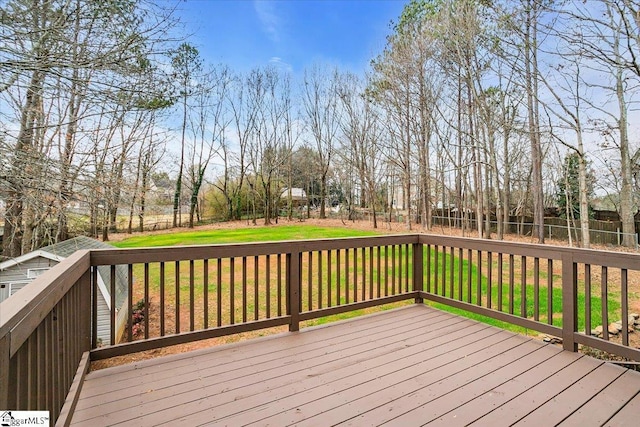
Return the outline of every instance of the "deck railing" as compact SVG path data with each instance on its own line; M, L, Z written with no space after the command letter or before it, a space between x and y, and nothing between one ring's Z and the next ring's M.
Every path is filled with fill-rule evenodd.
M561 338L565 349L577 352L578 343L638 361L640 357L629 306L640 299L640 255L417 234L357 238L185 247L101 250L77 252L0 306L0 408L50 410L52 418L64 424L73 410L83 376L88 371L89 361L209 338L284 325L296 332L302 321L405 300L430 301L448 309L461 310ZM109 287L111 296L116 294L116 269L127 271L126 329L119 331L116 320L122 316L112 296L109 327L113 345L98 347L98 281ZM620 321L620 332L607 330L613 321ZM602 324L601 337L592 336L592 329ZM106 271L109 277L97 278Z
M124 333L118 337L115 310L111 313L111 341L120 344L94 349L91 354L94 360L198 340L288 324L290 330L297 331L301 321L418 297L414 281L412 253L415 247L420 247L418 235L384 237L204 246L91 251L91 258L94 295L97 295L97 271L99 266L111 266L111 275L106 281L115 295L115 265L124 266L128 272L128 319L136 319L140 323L129 322ZM97 330L97 316L93 316L93 331ZM133 306L142 307L141 312L134 313Z

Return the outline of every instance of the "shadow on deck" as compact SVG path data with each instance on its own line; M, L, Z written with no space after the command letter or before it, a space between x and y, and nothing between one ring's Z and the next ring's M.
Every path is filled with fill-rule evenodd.
M532 339L418 304L407 307L309 329L100 370L87 374L71 425L177 425L307 425L311 426L343 424L362 425L510 425L514 424L549 425L634 425L640 412L640 374Z

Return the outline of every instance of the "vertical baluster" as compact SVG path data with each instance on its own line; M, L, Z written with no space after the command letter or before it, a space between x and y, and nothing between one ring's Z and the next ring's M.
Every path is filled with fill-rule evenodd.
M230 290L229 295L230 293L230 323L231 325L235 324L235 259L233 256L230 260L230 280L229 284Z
M391 245L391 264L392 272L391 270L392 284L392 295L396 294L395 280L396 282L396 273L395 252L395 245Z
M56 389L54 395L54 414L55 412L55 408L58 408L60 403L64 398L64 394L61 387L59 386L62 382L60 361L58 355L58 347L59 343L62 338L60 332L59 308L55 306L52 312L53 342L52 353L54 374L53 378L53 383ZM112 306L112 312L114 311L115 303ZM112 339L111 343L113 344L114 340Z
M369 247L369 258L368 262L369 266L369 299L374 299L374 286L373 288L374 282L374 258L373 247Z
M603 340L609 340L608 325L609 325L608 316L608 270L606 266L602 266L601 275L601 311L603 331Z
M254 256L254 320L258 321L259 317L259 285L258 287L259 279L259 261L258 256Z
M488 251L487 256L487 308L491 309L492 307L492 278L493 280L492 273L492 252Z
M327 259L327 307L332 307L332 260L333 252L332 250L328 250Z
M15 391L17 404L15 408L22 409L28 409L28 399L29 395L28 378L29 373L28 364L28 357L29 353L28 348L28 342L23 344L23 347L19 349L17 353L13 356L16 360L16 364L17 378ZM52 356L57 363L58 361L58 353ZM55 403L57 406L58 398L58 390L56 390L56 396ZM56 384L60 384L60 378L56 378ZM60 370L56 366L56 374L59 374ZM57 343L57 335L55 339Z
M217 325L219 328L222 324L222 259L217 257L216 279L217 283L216 295L217 301L216 300L217 307L216 305L217 317Z
M73 365L74 359L73 348L77 335L73 323L77 323L80 318L74 316L72 304L78 281L68 291L66 295L60 301L64 315L62 320L63 346L63 358L64 372L62 388L67 391L73 378L75 369ZM32 407L37 407L39 390L37 372L38 360L40 356L37 353L37 333L38 325L28 338L32 343L30 367L31 383L30 399Z
M509 257L509 313L514 315L514 255L510 254Z
M472 257L473 257L473 253L471 249L467 249L467 278L466 282L467 286L467 303L471 303L472 299L472 266L473 262Z
M195 312L194 308L195 302L195 295L194 268L195 268L194 264L194 260L189 260L189 311L190 325L189 330L194 332L195 326Z
M48 393L46 360L48 356L46 352L46 323L44 320L36 330L37 334L37 343L38 365L36 374L39 379L39 393L38 404L40 408L47 408L47 393ZM84 307L77 306L76 308L84 310Z
M527 288L526 290L527 278L526 257L522 255L521 260L521 317L526 318L527 316L527 303L526 294Z
M345 249L345 296L346 304L349 304L350 298L350 291L349 286L350 282L349 273L349 255L350 251L347 247L347 249Z
M336 297L337 295L336 305L341 305L341 255L341 251L342 250L338 249L336 255Z
M116 325L116 320L117 316L116 311L116 266L111 264L110 269L110 344L113 345L116 343L115 337Z
M144 326L144 335L145 339L149 339L149 331L150 327L149 322L149 306L150 302L149 293L149 264L145 262L144 267Z
M266 275L265 279L266 293L266 317L267 319L271 318L271 292L270 288L271 280L271 255L267 254L266 257Z
M591 265L586 263L584 267L585 273L584 272L585 292L585 331L586 335L591 335L592 326L591 313L592 309L591 304Z
M245 323L247 322L247 257L243 255L242 260L242 322Z
M92 326L92 343L91 348L93 349L97 348L97 331L98 295L99 291L98 286L98 266L91 266L92 281L91 279L92 287Z
M361 284L362 282L361 295L361 299L363 302L366 298L366 289L367 285L366 276L366 252L364 247L362 248L361 249L361 271L362 277Z
M175 260L175 333L178 334L180 333L180 262Z
M498 252L498 273L497 271L498 277L498 311L503 311L503 254Z
M278 292L277 290L278 296L277 294L278 307L277 311L278 313L278 317L282 316L282 254L277 254L277 284Z
M429 293L431 292L431 245L428 244L426 248L426 272L427 276L426 283L426 292Z
M481 306L482 304L482 252L478 250L477 253L477 267L476 290L476 305Z
M160 262L160 335L163 336L165 335L165 275L165 262Z
M312 278L313 272L313 252L309 250L308 255L308 264L307 293L307 311L313 311L313 282Z
M449 284L450 298L455 298L454 295L454 250L453 245L450 249L449 258L450 258L449 263Z
M434 245L434 294L438 295L439 293L439 270L440 266L439 257L439 247L438 245Z
M447 267L447 263L446 256L447 250L446 246L442 246L442 271L441 286L441 290L442 296L446 296L446 285Z
M387 244L385 247L385 261L384 259L385 267L385 271L384 290L384 295L387 296L389 295L389 247Z
M540 305L539 296L539 258L535 256L534 261L534 320L539 322L539 303Z
M629 319L628 294L628 270L625 268L621 268L621 303L622 317L621 321L622 325L622 344L629 347L628 317Z
M358 302L358 257L357 248L353 248L353 253L353 302Z
M397 285L398 283L398 293L402 293L403 289L403 272L402 251L402 245L396 245L396 246L398 250L398 267L397 265L398 280Z
M59 388L57 385L55 378L56 372L55 373L54 353L55 351L54 342L55 344L54 335L53 314L51 312L45 319L44 329L46 337L45 344L46 349L45 354L46 361L47 391L48 389L47 398L47 407L51 408L55 406L56 394ZM10 397L10 407L18 407L11 405L11 395ZM93 268L96 273L97 271L97 266Z
M381 298L381 247L377 245L376 249L377 267L376 271L377 281L377 298Z
M463 300L463 263L464 265L463 253L464 253L462 248L458 248L458 300L461 301Z
M405 272L404 276L405 280L405 292L409 292L409 273L410 261L409 263L410 257L410 249L413 245L405 244L405 252L404 250L405 258L405 262L404 264Z
M127 323L126 321L127 329L127 342L133 342L133 303L134 305L133 296L133 268L132 264L128 264L127 285L128 305L127 312Z
M63 332L64 381L62 386L64 390L68 390L73 376L71 363L73 362L71 348L74 338L71 327L71 320L72 318L70 302L74 288L71 288L61 301L62 309L64 314L62 327ZM31 347L30 356L32 359L30 362L30 372L32 376L32 389L30 393L30 407L36 407L37 403L38 386L37 371L36 373L38 355L35 353L37 349L37 343L36 336L33 332L28 339L32 342Z
M548 258L547 263L547 322L551 326L553 323L553 260Z
M318 305L318 309L322 309L323 308L322 293L323 282L322 277L323 272L322 265L323 252L322 251L318 251L318 270L317 275L318 283L317 281L318 289L318 293L317 297Z
M208 330L209 324L209 276L208 259L204 259L203 262L203 307L204 311L203 316L203 328Z

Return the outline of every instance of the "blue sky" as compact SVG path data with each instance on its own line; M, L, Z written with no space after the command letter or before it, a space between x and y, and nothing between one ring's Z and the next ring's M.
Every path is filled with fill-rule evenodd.
M179 4L179 16L183 19L188 33L192 34L190 42L198 48L206 62L228 64L232 69L245 72L256 66L262 66L272 63L299 75L306 66L316 63L335 65L343 69L359 73L364 71L372 58L382 51L385 45L385 36L391 32L389 23L398 19L406 0L244 0L187 0Z

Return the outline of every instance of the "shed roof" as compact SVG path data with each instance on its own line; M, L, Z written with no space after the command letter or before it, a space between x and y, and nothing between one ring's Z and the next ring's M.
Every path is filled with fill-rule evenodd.
M64 258L69 256L78 250L89 249L110 249L114 247L106 242L99 241L85 236L79 236L74 238L41 248L40 250Z
M37 250L0 264L0 270L29 260L39 256L58 261L68 257L78 250L91 249L112 249L113 245L85 236L79 236L74 238L44 247ZM115 293L116 307L121 307L128 295L128 270L126 265L120 265L116 267ZM109 300L111 291L110 266L98 266L98 272L104 284L106 292L105 298Z

